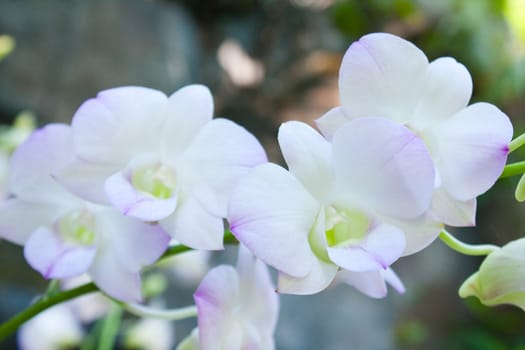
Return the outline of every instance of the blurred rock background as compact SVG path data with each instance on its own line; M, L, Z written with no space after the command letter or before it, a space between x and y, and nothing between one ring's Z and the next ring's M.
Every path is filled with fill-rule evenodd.
M474 100L495 103L510 116L519 135L525 128L525 0L366 0L106 0L0 0L0 34L12 36L16 45L14 51L0 62L0 122L9 124L20 111L30 110L37 116L39 125L53 121L68 122L80 103L104 89L122 85L141 85L159 89L169 94L185 84L202 83L210 87L215 97L216 115L233 119L257 135L274 161L282 162L275 137L281 122L294 119L310 123L338 103L337 74L342 55L351 42L370 32L383 31L396 34L415 42L431 59L450 55L466 65L474 78ZM525 349L525 318L519 310L503 307L488 309L473 300L461 301L457 295L459 284L479 266L480 259L463 257L436 242L424 252L401 260L393 266L406 284L407 294L400 296L393 292L383 300L368 299L349 287L338 287L310 297L282 296L281 314L276 337L277 349L505 349L514 350ZM497 182L496 188L479 199L478 228L455 230L464 241L502 244L525 234L524 206L514 203L513 192L517 178ZM45 281L24 262L21 249L3 241L0 245L0 319L5 319L21 309L45 288ZM170 305L187 305L196 284L182 287L173 279L168 293ZM195 324L190 321L176 325L176 338L181 340ZM233 261L231 249L211 262ZM13 339L4 349L17 348ZM525 153L516 152L515 159L524 159Z

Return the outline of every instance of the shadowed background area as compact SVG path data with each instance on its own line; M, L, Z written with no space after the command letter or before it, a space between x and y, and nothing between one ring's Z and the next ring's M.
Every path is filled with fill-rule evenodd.
M121 85L141 85L161 90L168 94L188 83L201 83L210 87L215 99L215 115L232 119L254 133L265 147L271 160L283 163L276 141L277 129L284 120L299 120L310 123L338 103L337 76L341 58L350 43L366 33L382 31L402 36L418 45L431 60L441 56L453 56L467 67L474 80L474 100L494 103L511 117L517 134L524 130L525 102L525 0L468 1L456 0L369 0L238 0L207 1L197 0L76 0L24 1L0 0L0 35L9 35L15 42L14 50L0 62L0 121L7 125L22 111L28 110L35 114L39 125L53 121L68 122L80 104L101 90ZM485 308L474 300L461 301L456 292L462 281L477 269L481 259L460 256L436 241L429 249L395 263L394 267L407 286L407 293L399 296L393 291L383 300L369 299L349 287L339 286L314 296L282 296L280 318L276 335L277 349L525 349L525 317L519 310L507 307ZM464 241L502 244L525 234L524 207L514 202L513 193L517 178L497 182L494 189L479 199L477 228L454 230ZM46 282L24 262L21 249L3 241L0 245L0 319L4 320L26 306L34 296L44 291ZM173 276L165 293L168 305L188 305L197 283L182 284ZM181 340L194 326L194 320L176 324L176 339ZM211 264L234 260L234 248L213 256ZM512 159L522 160L525 153L516 152ZM14 337L6 348L16 348Z

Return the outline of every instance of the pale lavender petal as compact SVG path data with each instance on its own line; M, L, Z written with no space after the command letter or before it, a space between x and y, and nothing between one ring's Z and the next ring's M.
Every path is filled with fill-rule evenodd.
M22 199L34 202L37 201L43 203L60 203L68 200L73 196L68 193L55 181L51 175L56 171L61 169L73 159L71 148L71 132L69 127L64 124L50 124L45 127L37 130L32 133L24 143L20 145L13 155L10 161L7 182L8 192Z
M179 203L176 212L160 221L161 226L174 238L180 242L195 249L210 250L218 250L223 249L223 244L224 226L222 217L210 213L204 205L196 197L187 197Z
M342 247L328 247L327 251L330 258L333 262L344 269L357 272L378 270L387 268L400 257L404 250L405 246L405 237L402 231L396 227L385 224L381 224L371 230L362 241Z
M351 120L345 113L343 107L335 107L326 113L318 119L314 121L321 132L328 140L332 140L333 136L339 127L345 123Z
M84 199L100 204L110 204L104 189L104 184L107 178L114 174L120 169L112 165L106 165L89 163L78 159L75 159L61 170L54 173L56 181L69 190Z
M197 135L184 154L177 168L179 180L190 190L192 196L196 196L206 208L207 210L220 217L225 217L227 202L234 188L240 180L244 176L255 166L267 161L265 151L255 137L242 127L226 119L215 119L205 125Z
M158 151L158 137L162 128L162 124L166 118L167 98L161 91L140 87L121 87L100 92L96 98L88 100L82 104L73 117L72 126L74 137L75 152L81 159L96 163L100 163L108 165L125 165L138 151Z
M127 216L134 217L144 221L157 221L166 218L175 211L177 204L177 197L173 197L165 199L156 198L151 195L141 192L134 188L129 179L125 176L123 172L119 172L109 177L105 182L104 186L105 192L111 204L115 207L122 213Z
M508 117L496 107L487 103L476 103L455 114L433 131L436 137L437 150L433 151L433 155L436 160L436 165L441 176L443 186L453 198L464 201L469 200L485 192L495 183L502 171L507 159L508 151L508 145L512 137L513 129Z
M341 103L349 117L385 117L400 122L406 122L410 117L418 100L423 84L428 62L424 53L411 43L403 39L390 34L382 33L376 33L364 36L358 41L354 42L344 55L340 70L339 80L340 96Z
M312 264L312 267L309 273L303 277L295 277L279 272L277 290L280 293L302 295L308 295L320 292L328 287L332 282L336 275L338 268L336 265L316 259Z
M447 225L459 227L471 227L475 226L476 220L476 212L477 202L475 198L473 199L461 201L454 198L442 187L435 190L432 200L430 212L437 218L435 219Z
M134 303L142 301L140 276L139 272L129 270L114 252L108 244L102 244L99 248L92 264L88 272L90 276L98 287L105 293L116 299L126 302L130 302Z
M332 148L330 143L320 134L315 130L306 124L301 122L291 121L282 124L279 130L278 139L280 147L289 170L303 185L311 194L321 202L328 204L332 198L331 186L334 182L334 173L332 161Z
M432 127L453 115L455 113L466 107L470 99L472 91L472 80L469 73L465 67L450 57L444 57L431 62L427 69L424 79L424 85L416 107L413 113L413 117L409 122L410 127L416 130L422 130L427 127Z
M356 272L342 270L337 273L337 281L345 283L352 286L367 296L374 298L384 298L387 294L387 287L385 281L389 284L399 293L404 293L405 289L403 284L399 278L391 268L376 271Z
M138 271L143 267L153 263L162 255L168 246L171 238L159 225L150 223L145 223L136 219L122 216L119 212L111 208L103 209L97 213L97 232L104 236L104 240L109 254L113 254L128 271L134 272Z
M352 286L362 293L370 297L375 298L384 298L387 294L387 287L384 279L381 273L383 270L359 272L355 272L351 271L342 270L337 273L337 280L344 283Z
M221 265L209 271L202 281L194 294L194 298L198 311L199 344L204 349L208 349L221 348L222 343L232 343L233 338L238 339L234 342L240 345L242 335L238 332L233 315L234 309L239 299L239 278L235 269L231 266Z
M405 287L404 285L393 269L389 268L388 269L380 271L382 275L386 282L394 288L397 292L401 294L405 293Z
M43 227L36 230L29 238L24 247L24 255L29 264L36 270L40 272L44 277L49 279L53 278L57 279L75 277L87 271L95 257L96 247L75 245L64 241L57 233L47 228Z
M239 284L241 297L245 301L257 300L257 303L247 303L242 311L243 319L249 319L252 325L257 329L257 333L272 336L276 327L278 316L279 303L275 288L271 280L268 269L263 262L255 258L247 248L240 244L239 247L239 255L237 265L237 271L239 275Z
M388 223L400 229L405 234L406 244L403 254L403 256L411 255L420 251L428 246L436 239L443 228L443 223L437 220L433 215L427 213L417 218L409 220L387 220Z
M428 209L434 188L434 165L426 148L421 139L403 126L386 119L376 118L359 118L347 123L338 130L334 136L333 142L334 160L338 185L338 193L343 201L351 205L364 208L397 218L415 218Z
M0 203L0 237L17 244L23 245L34 231L41 226L50 226L62 210L59 207L48 204L33 203L14 198Z
M160 135L161 145L161 150L163 153L163 158L169 158L178 157L190 144L199 132L202 127L212 119L213 113L213 98L208 88L202 85L189 85L178 90L169 97L167 111L167 118Z
M295 277L304 277L310 272L312 265L317 259L311 250L308 241L308 234L314 225L320 206L296 178L282 168L274 164L268 163L259 166L243 179L233 193L228 209L228 219L230 223L230 228L237 238L251 250L256 256L277 269Z

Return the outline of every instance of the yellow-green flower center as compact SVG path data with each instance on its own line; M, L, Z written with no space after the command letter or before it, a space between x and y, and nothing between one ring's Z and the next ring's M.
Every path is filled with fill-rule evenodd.
M57 221L58 231L66 241L82 245L92 245L96 237L95 230L95 218L88 210L76 210L64 215Z
M176 187L176 178L173 169L163 164L155 164L138 168L134 170L131 177L131 181L134 187L140 191L147 193L158 199L166 199L171 198Z
M335 247L344 246L361 241L366 235L369 230L371 222L368 216L364 213L360 211L341 209L337 209L333 207L328 207L326 211L326 228L325 235L328 246Z

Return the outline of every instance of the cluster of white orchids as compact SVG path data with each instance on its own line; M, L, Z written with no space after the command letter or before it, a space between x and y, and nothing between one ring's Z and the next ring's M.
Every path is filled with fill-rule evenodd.
M499 177L524 173L521 162L505 167L508 154L525 142L521 136L512 141L513 129L508 117L494 105L482 102L469 105L473 84L467 69L449 56L429 62L424 53L408 41L387 33L368 34L352 44L344 56L339 73L340 104L315 121L317 129L298 120L281 124L277 140L288 168L268 162L263 146L247 130L227 119L213 118L213 97L207 88L200 85L185 86L168 97L161 92L143 87L121 87L103 91L80 105L70 125L51 124L33 132L12 154L8 168L5 199L0 208L0 237L23 246L26 261L47 279L60 280L87 275L92 282L70 289L56 290L43 296L22 313L0 326L0 337L4 337L39 312L55 304L98 290L120 307L138 315L175 319L198 316L197 329L179 343L178 349L274 349L273 335L278 317L278 294L317 294L332 285L345 283L373 298L385 297L388 284L402 294L404 286L391 267L399 258L421 251L439 237L452 248L467 255L488 255L478 271L460 286L461 297L476 296L486 305L513 304L525 310L525 238L502 247L462 243L445 230L445 226L462 227L475 226L476 198L491 188ZM209 270L194 293L195 304L181 309L164 310L142 305L140 270L165 258L191 250L222 250L225 244L239 244L238 266L222 265ZM266 264L278 271L275 287ZM525 183L517 188L517 197L523 200Z

